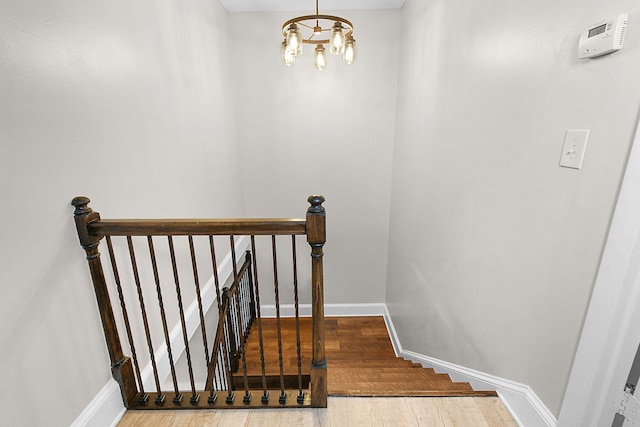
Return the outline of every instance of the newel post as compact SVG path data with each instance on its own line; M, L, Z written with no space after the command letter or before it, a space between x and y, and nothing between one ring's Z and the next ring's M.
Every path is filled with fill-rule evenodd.
M313 343L311 367L310 374L311 378L311 402L313 407L327 407L327 363L325 355L324 307L323 270L323 247L326 241L326 221L325 210L322 204L326 199L320 195L309 196L308 201L311 205L308 209L306 217L306 228L307 240L311 248L312 290L312 335Z
M100 215L87 206L90 201L87 197L80 196L73 199L71 203L75 208L74 217L80 243L86 253L86 258L88 263L100 314L110 359L113 378L119 383L124 404L129 407L136 397L137 389L131 361L129 357L124 356L110 299L98 249L99 243L103 236L91 234L88 227L90 223L100 220Z

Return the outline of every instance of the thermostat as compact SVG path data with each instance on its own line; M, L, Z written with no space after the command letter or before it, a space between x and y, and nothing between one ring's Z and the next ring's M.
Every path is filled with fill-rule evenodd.
M616 51L622 48L627 27L628 21L628 14L619 14L617 18L611 20L599 22L588 27L586 31L580 37L578 52L578 58L583 59L591 58L611 53Z

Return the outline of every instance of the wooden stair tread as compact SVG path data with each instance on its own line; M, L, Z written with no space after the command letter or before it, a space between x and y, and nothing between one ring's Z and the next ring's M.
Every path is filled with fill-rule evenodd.
M494 391L456 390L412 390L408 389L380 391L371 391L367 389L361 389L351 388L353 389L337 390L333 390L329 392L329 396L347 396L370 397L496 397L499 395Z
M449 380L433 378L411 378L401 374L381 374L374 377L360 376L351 376L347 378L339 378L328 376L328 384L345 383L349 386L360 383L367 384L372 387L380 388L384 385L389 386L393 384L403 384L402 388L414 388L419 387L428 389L432 387L438 389L471 389L470 385L466 383L453 382ZM382 387L383 391L386 388Z
M418 377L401 373L372 373L363 375L354 374L341 376L333 375L328 375L328 384L344 383L351 385L358 383L366 383L377 388L382 384L405 384L405 388L410 388L419 385L423 387L430 387L457 389L472 389L468 383L452 382L449 377L426 376Z
M431 369L402 368L374 367L359 367L355 368L331 368L330 371L334 376L362 376L391 375L402 375L408 378L428 378L450 380L450 377L446 374L438 374Z
M368 390L372 392L380 392L414 390L449 391L473 391L469 384L462 383L448 383L450 384L436 382L434 383L426 383L408 384L403 381L392 382L392 381L359 381L352 382L346 385L336 386L330 379L328 382L329 386L334 386L329 390L333 391L334 389L337 391L346 389L361 390Z
M419 364L410 362L403 359L396 358L392 359L362 359L358 360L338 358L332 357L330 361L332 368L342 367L346 368L351 367L365 366L370 367L390 367L388 368L397 367L405 368L428 369L432 368L424 368Z
M332 371L337 371L359 369L368 369L384 371L401 370L414 374L421 371L436 374L432 368L424 368L418 364L413 363L402 359L362 360L357 361L345 359L338 359L332 358L328 361L328 365ZM252 372L261 373L260 361L256 359L247 359L248 372ZM292 359L284 363L285 369L285 373L297 373L297 359ZM276 360L265 364L266 373L279 374L279 364ZM308 373L310 365L310 358L303 358L301 366L302 373Z
M327 375L328 394L336 396L496 396L496 392L488 391L475 392L468 383L453 382L447 374L438 374L432 369L396 356L384 322L383 317L350 317L346 318L325 318L326 343L325 348L328 368ZM280 322L282 329L283 366L285 375L297 375L297 364L296 321L291 318L283 318ZM264 346L266 375L278 376L280 372L276 327L276 319L261 319ZM302 375L309 375L311 356L311 318L300 318L300 349L302 357ZM260 376L262 371L260 364L258 327L254 326L245 348L248 355L247 360L248 376Z

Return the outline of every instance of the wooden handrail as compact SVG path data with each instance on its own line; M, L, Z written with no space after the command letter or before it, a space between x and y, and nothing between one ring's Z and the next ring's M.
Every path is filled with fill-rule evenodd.
M110 235L115 236L181 235L306 235L306 219L271 218L267 219L257 218L250 219L119 219L100 219L88 224L88 230L91 235L100 236Z

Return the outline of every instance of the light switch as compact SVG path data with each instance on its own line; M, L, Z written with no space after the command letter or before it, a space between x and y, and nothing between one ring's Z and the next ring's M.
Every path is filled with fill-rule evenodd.
M566 134L560 161L560 166L570 168L581 169L585 153L590 130L586 129L568 129Z

